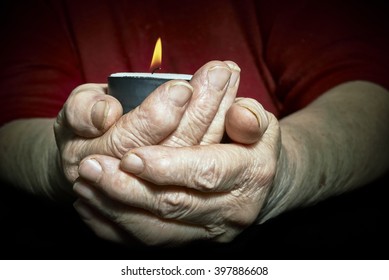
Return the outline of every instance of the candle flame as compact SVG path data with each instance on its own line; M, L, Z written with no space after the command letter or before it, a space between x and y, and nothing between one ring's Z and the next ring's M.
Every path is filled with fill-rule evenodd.
M153 55L152 60L150 66L150 70L153 74L158 68L159 70L161 68L162 60L162 47L161 38L158 38L158 39L155 46Z

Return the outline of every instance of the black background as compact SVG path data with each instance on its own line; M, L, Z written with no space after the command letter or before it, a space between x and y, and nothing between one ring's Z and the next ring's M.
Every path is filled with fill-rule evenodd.
M234 241L226 244L215 244L201 241L179 248L127 247L102 240L97 237L85 226L71 206L65 207L21 193L7 186L2 186L0 213L1 230L0 235L0 259L69 259L73 260L88 259L114 259L259 259L268 260L295 259L299 260L312 259L352 259L389 259L389 246L387 224L389 215L388 190L389 175L353 192L329 199L314 206L285 213L262 225L249 228Z

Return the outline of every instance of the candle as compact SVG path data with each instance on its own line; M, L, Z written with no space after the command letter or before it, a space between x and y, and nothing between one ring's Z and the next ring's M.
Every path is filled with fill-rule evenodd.
M192 75L183 74L161 73L153 73L160 68L162 61L162 47L161 38L158 38L156 43L151 61L150 68L151 73L133 73L127 72L111 74L108 78L108 93L118 99L122 105L124 113L128 112L142 103L145 98L159 86L170 80L177 79L185 80L189 81L192 77Z
M146 73L125 72L121 73L113 73L108 78L108 82L109 94L115 97L122 105L124 114L133 109L142 103L145 98L159 86L170 80L177 79L190 81L193 75L166 73Z

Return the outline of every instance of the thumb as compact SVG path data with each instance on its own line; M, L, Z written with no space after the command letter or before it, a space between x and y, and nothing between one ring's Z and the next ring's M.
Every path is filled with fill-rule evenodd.
M241 145L231 144L215 144L211 145L201 145L186 147L147 146L134 149L128 152L121 160L120 166L121 170L158 185L164 185L183 186L203 192L225 192L235 188L243 181L243 177L247 175L247 171L252 163L250 156L252 152ZM240 160L235 160L238 154Z
M57 134L61 134L61 130L68 129L73 133L79 136L89 138L94 138L102 135L122 116L122 109L120 103L113 97L106 94L107 88L107 84L83 84L72 91L57 118Z
M232 141L243 144L252 144L258 142L267 129L269 125L269 118L268 113L263 107L260 103L253 99L249 98L238 98L228 111L226 115L226 121L225 125L227 134Z

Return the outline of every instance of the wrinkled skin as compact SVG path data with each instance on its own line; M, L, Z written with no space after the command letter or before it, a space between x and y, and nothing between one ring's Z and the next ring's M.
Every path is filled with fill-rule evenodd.
M278 121L273 115L265 111L259 103L251 99L235 99L239 83L239 68L232 62L211 61L197 71L188 85L183 81L172 81L160 87L137 108L122 116L120 104L106 93L105 85L84 85L73 92L59 115L55 128L57 141L60 151L64 172L70 182L74 182L74 191L79 197L74 206L86 224L99 236L105 239L128 244L133 238L149 245L176 245L200 239L210 239L220 242L228 242L255 221L266 198L273 180L281 147ZM106 100L109 104L109 111L95 112L93 106L97 100ZM180 101L169 98L170 91L174 97L180 91ZM225 131L231 140L221 143Z
M60 151L64 172L68 179L72 182L78 177L78 166L81 159L92 154L103 154L120 158L129 150L133 148L147 145L162 144L172 146L187 146L202 143L211 143L220 141L223 118L226 112L233 102L236 94L236 88L230 85L230 78L239 83L239 71L232 71L226 63L214 61L205 65L196 72L190 84L185 81L169 81L157 89L136 109L122 116L122 109L120 103L113 97L107 94L107 85L91 84L81 85L73 91L59 114L54 128L58 147ZM208 81L208 72L213 74L215 80L214 84Z

